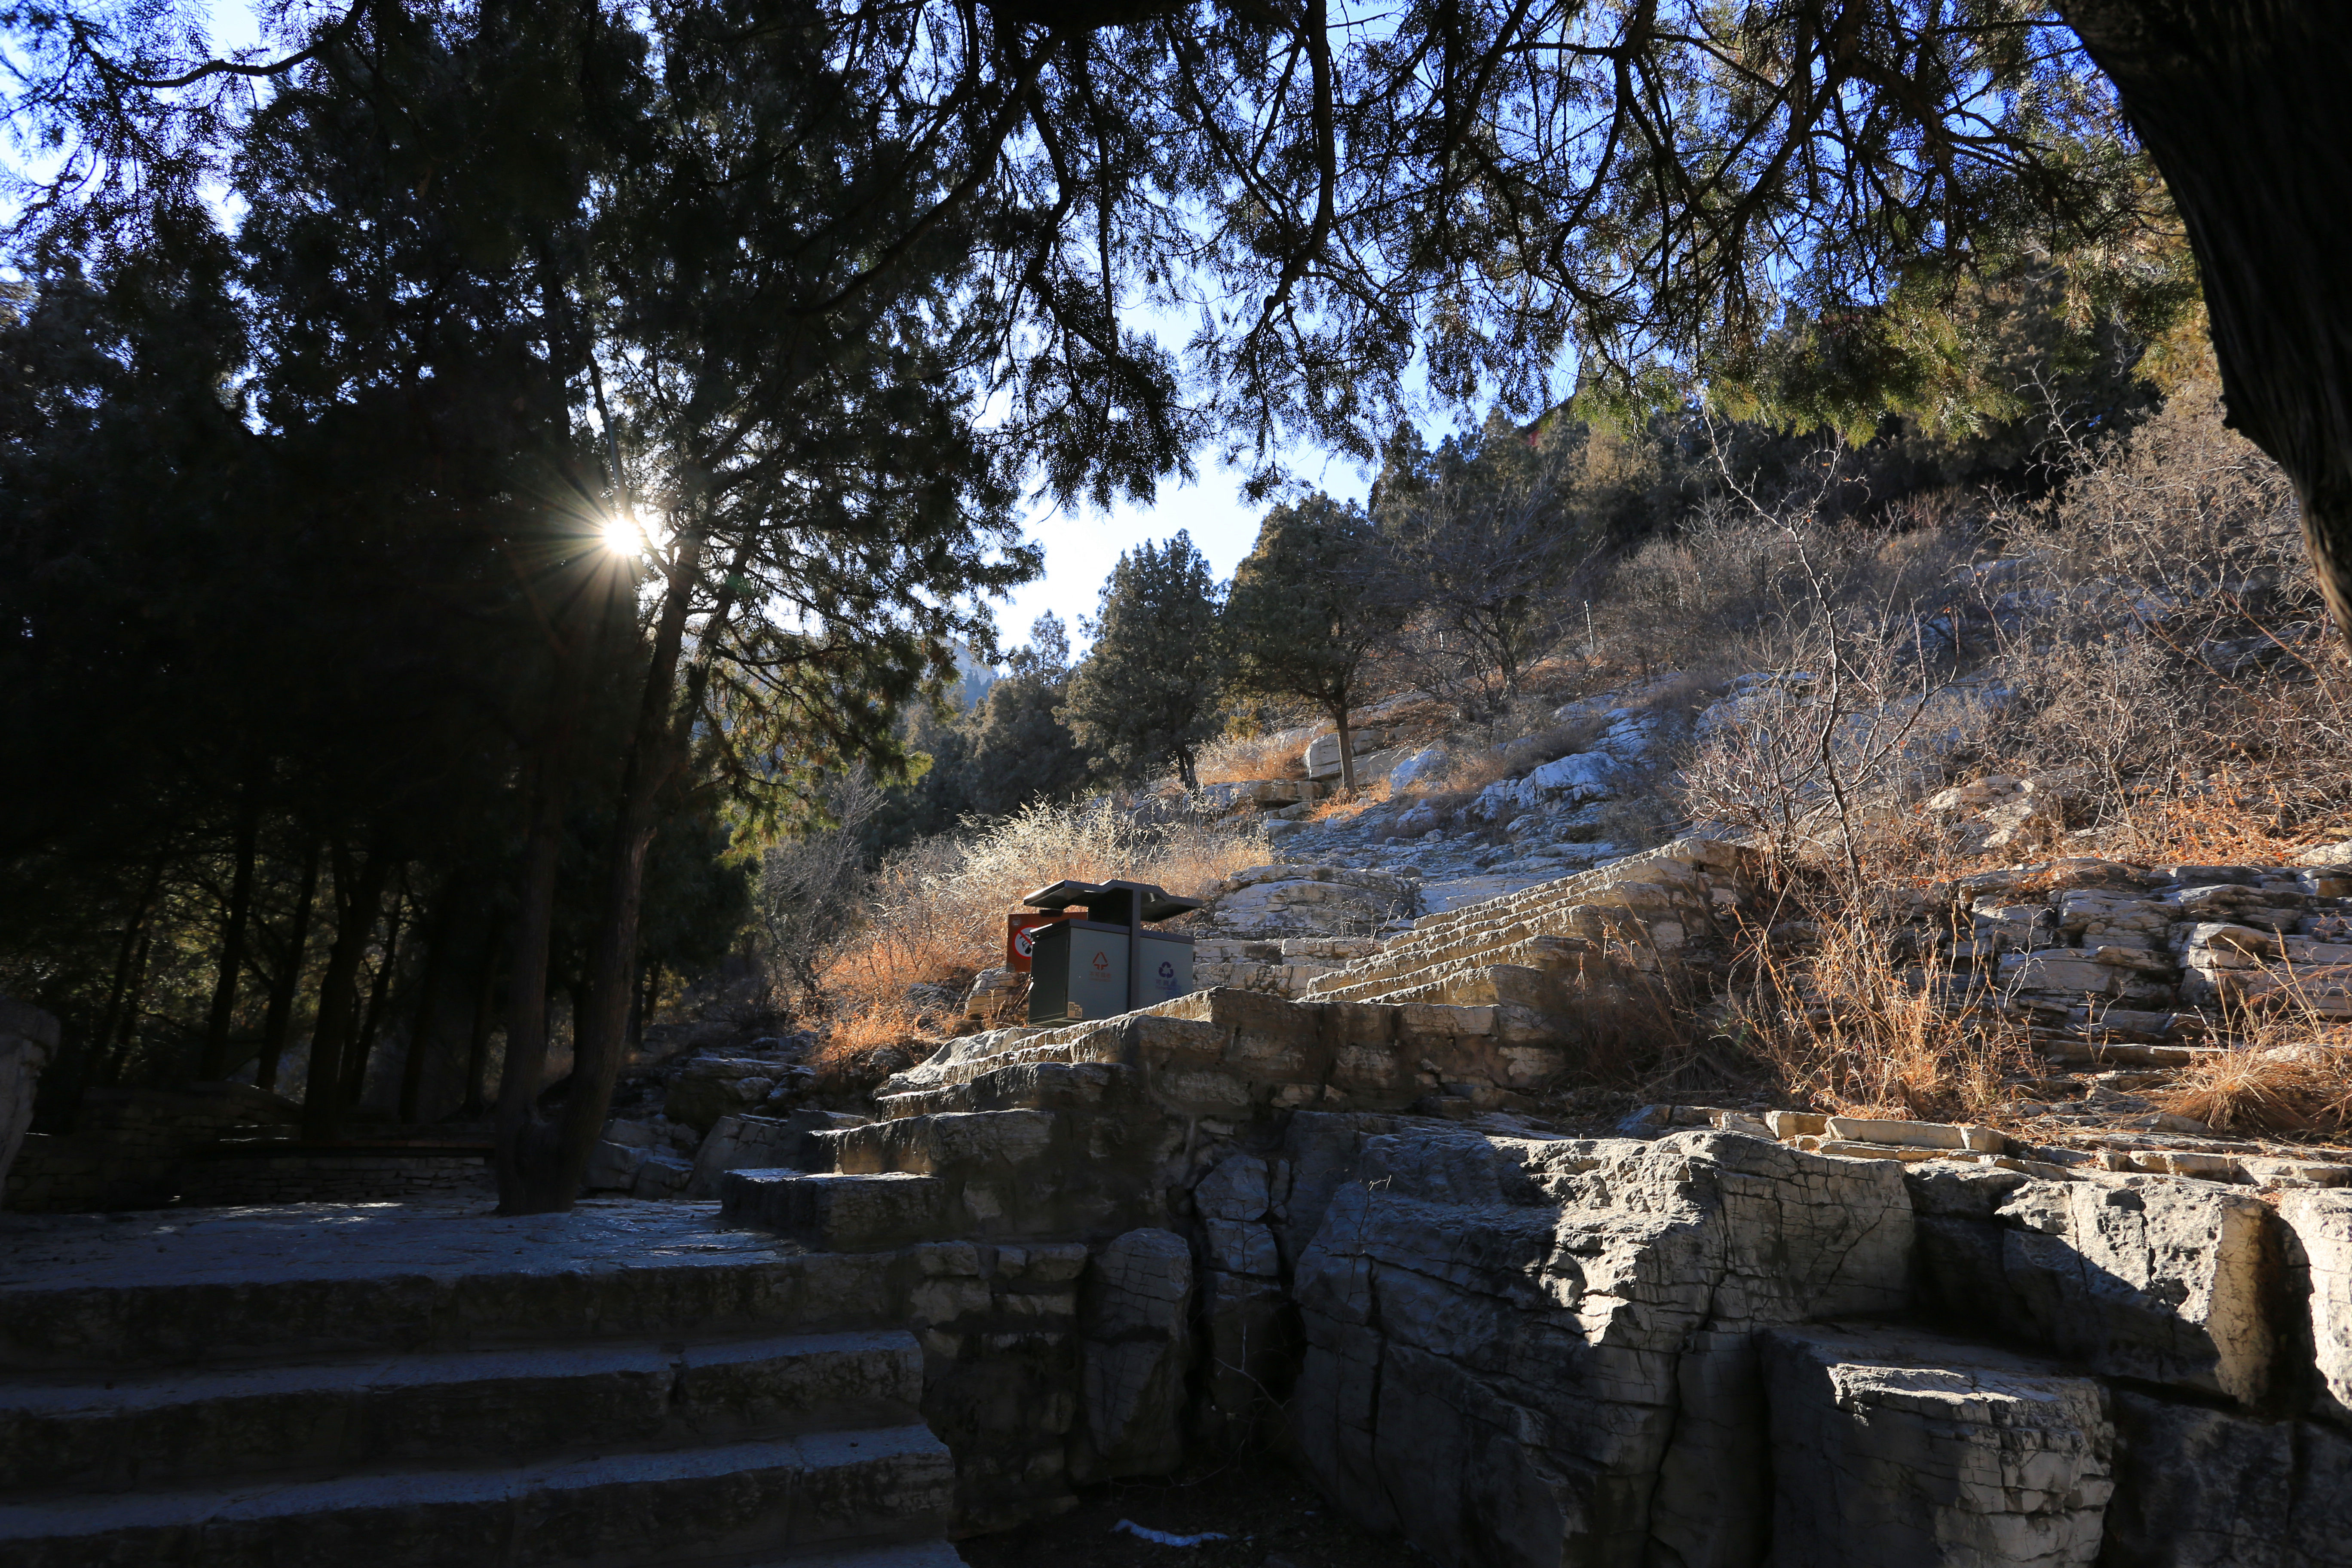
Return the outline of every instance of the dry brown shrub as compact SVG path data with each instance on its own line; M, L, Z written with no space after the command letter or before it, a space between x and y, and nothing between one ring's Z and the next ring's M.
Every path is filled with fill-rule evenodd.
M1304 745L1297 738L1270 733L1248 737L1220 740L1203 748L1195 762L1196 778L1202 784L1305 777Z
M2259 1037L2231 1045L2181 1069L2174 1082L2155 1098L2161 1110L2204 1123L2218 1132L2284 1135L2343 1131L2352 1102L2352 1049L2342 1044L2268 1045Z
M2024 1028L2000 1013L1981 979L1953 968L1932 952L1907 967L1895 957L1908 936L1882 910L1831 905L1810 922L1810 952L1776 952L1760 931L1750 947L1747 984L1734 987L1725 1003L1727 1035L1771 1073L1782 1093L1833 1112L1946 1121L1997 1119L2012 1095L2006 1080L2035 1060Z
M835 1021L833 1037L871 1045L904 1038L915 1021L905 994L916 984L957 984L1001 960L1004 917L1030 891L1065 878L1090 881L1123 879L1155 883L1180 896L1199 896L1234 872L1270 858L1263 830L1252 822L1185 823L1148 828L1099 802L1065 805L1034 805L1004 819L923 842L889 859L877 873L863 930L827 969L823 987Z
M917 1011L902 1000L882 999L855 1009L835 1019L807 1059L818 1075L816 1089L820 1094L867 1093L890 1073L900 1070L929 1053L929 1042L919 1039L920 1023Z
M1336 793L1310 804L1299 816L1302 821L1320 822L1356 816L1371 805L1390 800L1392 793L1387 773L1360 773L1357 790L1352 796Z

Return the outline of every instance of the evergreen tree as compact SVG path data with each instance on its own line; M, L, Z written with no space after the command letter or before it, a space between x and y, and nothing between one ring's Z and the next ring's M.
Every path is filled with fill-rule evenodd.
M1363 510L1319 493L1299 503L1278 507L1265 519L1255 548L1236 572L1223 619L1237 689L1258 695L1302 699L1321 709L1338 731L1342 788L1355 790L1350 715L1364 695L1365 679L1379 651L1397 635L1408 606L1382 542Z
M1073 682L1065 714L1079 742L1107 759L1121 778L1135 783L1158 763L1173 763L1187 791L1198 788L1194 762L1198 750L1218 729L1216 700L1224 672L1217 632L1218 593L1207 563L1183 531L1163 544L1149 542L1121 556L1102 591L1098 616L1089 627L1095 645Z
M1036 801L1056 802L1073 797L1085 786L1090 760L1063 719L1071 679L1067 631L1057 615L1048 612L1033 624L1030 642L1009 656L1006 674L992 686L984 700L967 716L971 742L970 795L975 809L983 815L1002 817Z
M1422 454L1417 440L1392 441L1372 510L1414 613L1407 645L1420 686L1452 697L1468 718L1487 718L1517 696L1523 673L1557 641L1574 612L1570 580L1596 567L1610 540L1611 500L1606 464L1589 460L1614 441L1559 412L1528 431L1496 411L1476 434L1450 438L1433 454Z

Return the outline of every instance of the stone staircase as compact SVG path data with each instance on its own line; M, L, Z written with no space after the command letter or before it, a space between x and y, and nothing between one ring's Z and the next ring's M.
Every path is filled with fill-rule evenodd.
M1133 1031L1097 1026L1060 1031L993 1059L954 1064L935 1086L885 1095L877 1102L880 1118L866 1125L814 1135L830 1152L831 1172L737 1171L723 1178L722 1203L726 1215L831 1251L866 1251L954 1236L980 1240L1103 1237L1161 1219L1153 1173L1183 1133L1142 1091L1142 1066L1105 1058ZM1159 1018L1152 1021L1161 1036L1192 1021Z
M1753 854L1716 841L1683 839L1647 855L1417 921L1411 931L1389 941L1376 952L1308 982L1305 995L1318 1001L1436 1002L1460 1005L1523 1005L1542 1012L1549 988L1528 984L1531 975L1598 982L1613 968L1654 973L1662 954L1675 954L1714 935L1719 921L1748 894Z
M796 1254L769 1239L709 1230L706 1215L664 1217L673 1234L599 1234L597 1216L394 1218L381 1211L338 1210L335 1227L292 1235L244 1215L124 1215L121 1224L13 1233L0 1279L0 1559L18 1568L229 1564L544 1564L952 1568L961 1560L943 1541L956 1481L948 1448L922 1424L923 1356L913 1334L893 1324L886 1262Z

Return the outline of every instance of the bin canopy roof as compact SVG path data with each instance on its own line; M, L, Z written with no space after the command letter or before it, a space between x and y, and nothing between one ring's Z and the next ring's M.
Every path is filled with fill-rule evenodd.
M1140 905L1137 918L1144 921L1160 921L1203 907L1204 900L1171 895L1157 885L1116 879L1100 885L1066 879L1033 892L1022 901L1028 907L1057 910L1075 905L1086 906L1091 914L1103 910L1108 916L1122 921L1127 919L1126 901L1132 898ZM1117 906L1115 915L1106 907Z

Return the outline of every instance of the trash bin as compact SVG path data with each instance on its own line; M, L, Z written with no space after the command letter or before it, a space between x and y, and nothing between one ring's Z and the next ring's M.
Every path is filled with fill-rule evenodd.
M1193 989L1192 937L1147 928L1146 922L1163 921L1202 906L1202 900L1175 897L1155 885L1119 880L1098 884L1066 880L1034 891L1024 900L1029 908L1066 912L1058 921L1027 931L1033 948L1029 1021L1036 1025L1108 1016L1183 995ZM1083 908L1083 918L1066 913Z

